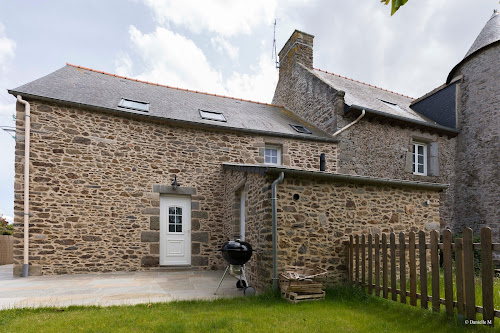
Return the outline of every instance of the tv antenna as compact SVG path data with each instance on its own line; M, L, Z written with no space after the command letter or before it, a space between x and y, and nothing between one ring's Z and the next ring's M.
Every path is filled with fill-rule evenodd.
M274 58L276 68L278 69L279 68L279 64L278 57L276 49L276 20L275 18L274 25L273 42L272 54L272 58Z

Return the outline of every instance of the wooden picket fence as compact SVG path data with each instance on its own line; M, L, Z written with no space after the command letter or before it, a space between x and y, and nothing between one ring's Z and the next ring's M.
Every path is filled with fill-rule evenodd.
M410 305L417 306L417 299L421 299L421 308L428 309L428 302L431 302L433 311L440 311L440 304L445 305L447 314L454 314L456 308L458 314L469 320L476 320L476 313L482 313L484 321L493 327L495 317L500 317L500 311L494 309L493 298L493 287L494 269L492 257L492 251L500 251L500 243L492 243L491 228L481 228L481 243L473 243L473 233L471 228L465 228L463 232L463 238L457 239L452 244L452 235L449 230L443 231L443 242L439 243L438 231L430 232L430 243L426 243L426 235L424 231L418 231L418 244L416 240L417 234L411 231L407 236L403 231L399 235L399 242L396 244L396 234L393 232L388 235L384 233L351 236L346 245L347 280L351 283L368 289L368 293L380 296L380 291L387 300L389 291L394 302L399 294L401 303L406 303L408 296ZM476 306L475 293L474 250L481 250L482 306ZM443 258L445 299L440 298L440 250ZM430 296L427 289L429 249L432 287ZM416 254L418 250L419 264L420 293L417 293L417 265ZM453 276L452 250L455 250L455 280ZM409 271L409 290L407 290L407 271ZM399 275L397 271L397 256L399 256ZM457 288L454 296L454 284Z

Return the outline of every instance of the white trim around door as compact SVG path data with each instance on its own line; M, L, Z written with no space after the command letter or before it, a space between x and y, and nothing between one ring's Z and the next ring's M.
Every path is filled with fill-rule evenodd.
M160 265L173 266L178 266L191 265L191 200L190 196L184 196L162 195L160 198Z

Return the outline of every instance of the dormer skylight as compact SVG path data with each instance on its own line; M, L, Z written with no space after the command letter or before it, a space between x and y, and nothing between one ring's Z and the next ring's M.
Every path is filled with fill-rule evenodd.
M148 112L149 110L149 103L131 100L129 99L122 98L119 104L119 107L135 110Z
M304 126L300 125L294 125L290 124L291 127L299 133L308 134L312 134L312 132Z
M395 110L395 111L404 112L409 112L407 111L398 105L394 103L383 100L379 100L382 102L387 106Z
M227 121L223 114L219 112L210 111L202 110L200 108L199 112L202 119L212 120L217 121L225 122Z

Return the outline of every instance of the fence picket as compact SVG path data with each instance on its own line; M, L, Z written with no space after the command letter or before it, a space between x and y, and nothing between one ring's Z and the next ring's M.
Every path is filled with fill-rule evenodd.
M360 280L359 279L359 235L356 235L355 238L355 279L356 285L360 286L359 285Z
M402 231L399 235L399 241L400 263L400 291L401 289L400 299L401 303L406 303L406 269L405 248L405 235Z
M453 287L452 264L452 254L451 250L452 248L451 241L452 235L450 230L445 230L443 233L443 256L444 276L445 298L445 302L446 312L451 315L452 315L454 311L453 300L454 302Z
M371 296L372 294L373 272L372 244L372 233L368 234L368 292Z
M410 305L416 306L417 304L416 291L416 268L415 245L415 234L413 231L409 233L409 254L410 276Z
M487 321L491 320L492 325L494 323L493 284L493 274L492 247L492 236L490 228L485 227L481 229L481 264L482 286L482 292L483 320Z
M463 242L464 270L465 292L465 308L466 318L470 320L476 320L475 298L474 274L474 261L473 238L473 233L471 228L465 228L463 234Z
M438 234L436 230L431 231L431 257L432 291L432 307L433 311L440 312L440 295L439 282L440 274L438 246Z
M384 232L382 235L382 255L383 275L383 298L388 298L388 268L387 247L387 236Z
M349 248L349 281L352 282L353 282L353 243L354 243L353 239L353 235L350 235Z
M365 269L366 265L365 250L365 236L364 233L361 237L361 267L362 271L361 278L361 284L363 287L364 290L366 280L365 279Z
M425 232L421 230L419 233L419 248L420 268L420 272L421 306L422 308L426 309L428 308L427 285L427 272L426 249L425 236Z
M376 234L375 237L375 294L376 296L380 296L380 238L379 234Z
M455 239L455 249L456 277L457 299L457 311L459 315L465 315L464 306L464 280L463 275L464 277L463 266L463 244L462 239Z
M391 267L391 297L393 301L397 301L397 288L396 273L397 269L396 264L396 258L395 237L395 233L391 231L390 236L390 245Z

